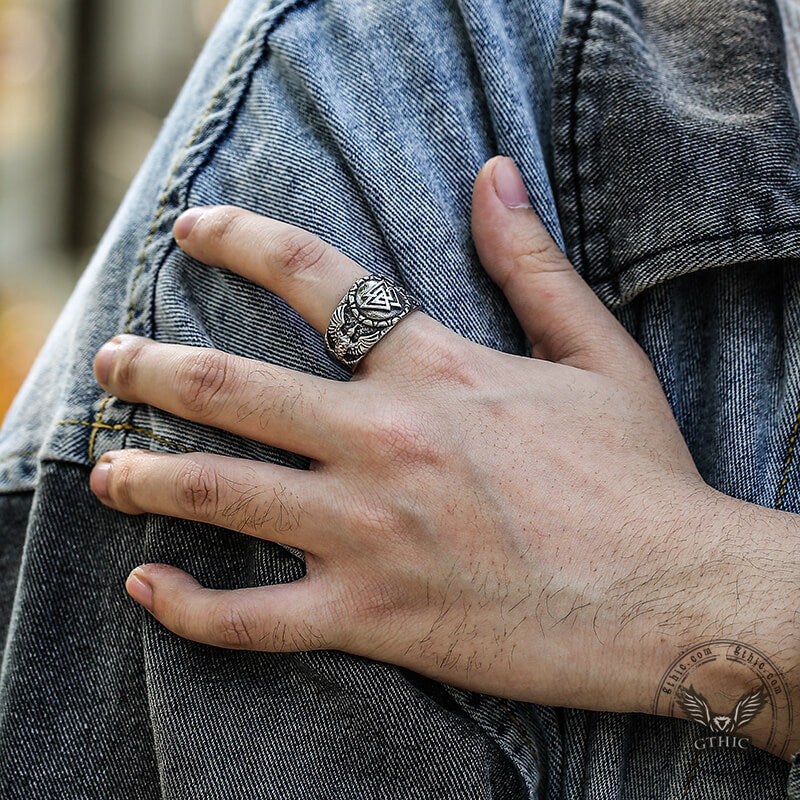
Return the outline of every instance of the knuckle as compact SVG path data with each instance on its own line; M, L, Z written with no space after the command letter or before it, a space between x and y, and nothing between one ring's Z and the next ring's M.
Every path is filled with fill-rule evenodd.
M232 371L230 358L227 354L215 351L192 356L178 372L177 381L177 393L180 404L190 412L198 414L208 413L220 400L221 393L228 385Z
M327 245L315 235L305 231L297 231L280 236L275 243L275 251L274 255L283 273L291 277L296 277L307 271L314 271L321 265L327 250Z
M309 651L326 649L330 649L332 640L328 632L318 625L307 621L303 621L297 623L291 632L290 637L291 645L290 649L294 651ZM285 651L286 647L284 644L283 648Z
M136 492L135 471L129 455L119 455L114 459L112 467L108 475L107 490L109 498L119 509L129 512L140 509L135 499Z
M388 462L416 463L429 461L432 454L432 443L424 424L407 411L401 414L385 410L377 413L371 420L367 420L362 429L366 437L366 445L372 451L379 461Z
M374 559L391 562L392 558L405 558L418 547L420 532L426 530L429 522L414 497L405 491L392 489L387 492L365 492L359 497L350 500L349 507L341 512L339 516L343 524L341 528L352 532L355 551L352 555L359 560L364 557L377 564Z
M197 618L190 600L182 595L175 596L172 592L160 591L155 587L153 595L153 613L165 626L178 635L187 638L194 638L202 635L198 629Z
M223 206L210 213L206 213L201 216L191 233L198 233L213 247L225 245L237 234L243 219L242 211L232 206Z
M181 468L176 483L176 501L179 509L183 512L196 518L205 519L213 519L218 509L220 498L219 478L215 470L205 464L198 462L190 462Z
M135 392L140 360L147 342L138 337L131 337L125 341L124 346L120 347L109 367L109 383L118 392L127 396L133 396Z
M393 581L379 577L375 577L356 590L348 600L348 617L351 621L351 626L357 628L365 627L380 630L386 629L404 607L406 602L405 595L401 587Z
M393 509L384 504L378 497L371 493L353 501L351 498L346 507L341 509L342 525L342 530L359 531L367 541L384 541L387 536L397 533L401 523Z
M469 353L464 347L458 346L454 347L450 345L442 346L438 343L434 343L428 353L428 369L434 373L441 380L451 385L455 384L467 388L473 388L479 385L478 366L473 353Z
M408 331L411 338L405 350L412 362L415 373L429 383L436 382L471 388L478 386L480 382L479 367L474 348L459 336L440 330L427 331L418 326L415 330Z
M405 593L400 585L388 579L375 578L367 586L365 595L366 601L361 610L366 612L372 620L394 616L398 609L402 608L406 602Z
M256 642L256 627L250 612L242 609L238 604L229 602L218 607L214 619L214 638L227 647L238 649L254 649Z
M573 268L568 259L548 233L543 229L534 231L514 255L515 271L530 275L545 273L571 272Z

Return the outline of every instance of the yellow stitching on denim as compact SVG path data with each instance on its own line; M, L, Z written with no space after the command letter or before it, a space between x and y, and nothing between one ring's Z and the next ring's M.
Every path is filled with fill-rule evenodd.
M785 488L788 478L788 474L793 455L794 445L800 423L800 403L799 401L792 431L789 440L789 447L784 465L781 483L779 487L778 500L776 505L776 509L780 509L782 505Z
M698 754L695 754L694 759L690 768L690 771L685 784L680 800L686 800L688 794L689 788L695 776L695 771L697 764L699 756Z
M89 443L89 459L93 462L95 461L93 453L94 451L94 446L98 428L95 427L91 435ZM99 426L103 415L104 409L106 405L112 396L108 395L103 401L100 407L96 420L96 425Z
M197 452L193 449L159 436L149 429L139 427L128 424L112 424L75 420L62 420L54 424L58 425L78 425L89 426L93 428L93 438L98 429L117 430L130 430L139 433L145 434L157 441L178 448L187 452Z
M147 239L141 251L138 267L131 286L128 311L125 324L124 333L129 333L134 310L134 297L135 289L144 266L148 249L153 240L158 227L158 223L165 209L168 197L168 192L179 165L188 150L195 142L203 125L215 106L220 96L225 82L231 76L236 64L236 59L232 59L227 72L216 91L209 105L196 126L190 138L181 150L176 158L163 190L157 211ZM104 399L99 411L89 445L89 460L94 462L93 450L96 434L102 420L105 406L111 398L111 394ZM268 7L270 3L265 3L259 10L259 14ZM243 36L240 45L245 40Z
M38 449L34 450L15 452L1 458L0 459L0 463L13 458L19 457L23 457L36 454L40 451Z
M502 708L512 721L524 742L529 749L534 759L534 762L538 772L541 773L541 769L538 758L535 746L526 734L522 725L506 703L505 701L501 700L500 704Z

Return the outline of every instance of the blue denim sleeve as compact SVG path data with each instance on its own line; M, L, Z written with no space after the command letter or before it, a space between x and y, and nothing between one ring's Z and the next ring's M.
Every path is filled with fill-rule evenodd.
M769 0L731 0L728 14L706 0L666 3L571 1L562 20L560 2L536 0L272 0L234 0L209 42L122 207L50 336L0 433L0 511L17 545L8 561L16 582L0 676L0 782L7 797L103 796L510 798L784 796L787 764L763 752L695 752L693 724L680 719L547 708L453 690L395 668L334 652L283 656L208 648L170 634L124 596L123 579L135 564L158 560L184 568L207 586L231 588L293 580L303 574L302 555L207 525L152 515L128 517L101 506L88 489L88 471L102 452L125 446L179 452L202 450L302 467L299 457L104 394L91 375L93 355L106 339L122 331L227 351L338 379L347 378L324 354L320 337L277 297L238 276L194 262L173 245L170 225L189 204L232 203L309 228L365 266L401 281L447 326L487 346L522 354L525 341L503 298L480 269L469 234L472 179L485 159L501 151L519 164L538 215L590 284L649 353L702 477L723 492L790 511L800 511L800 467L792 449L800 413L800 289L797 128L779 84ZM11 498L32 504L24 522ZM695 52L714 52L713 61L691 59Z
M122 330L191 345L223 347L235 353L272 361L277 351L293 367L342 378L324 355L318 338L275 296L230 274L198 265L174 248L170 226L188 204L232 203L309 228L365 266L389 273L422 298L428 313L483 344L512 351L523 349L521 334L501 297L478 266L469 235L469 188L482 163L498 151L514 154L524 171L536 209L559 242L561 238L545 160L553 52L561 9L554 0L532 9L524 2L468 3L463 10L446 3L352 7L306 2L233 3L189 80L156 145L65 310L4 426L0 467L0 486L33 486L37 461L47 457L89 464L108 448L124 446L203 449L261 458L286 458L263 446L179 420L145 406L132 406L100 393L91 373L92 356L106 338ZM230 314L238 306L248 313Z

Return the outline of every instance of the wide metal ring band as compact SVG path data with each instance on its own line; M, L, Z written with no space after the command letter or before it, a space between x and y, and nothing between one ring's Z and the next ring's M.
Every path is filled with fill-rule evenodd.
M367 352L403 318L412 311L421 308L420 302L407 294L403 288L387 278L371 274L357 280L333 311L325 336L326 351L336 361L354 369Z

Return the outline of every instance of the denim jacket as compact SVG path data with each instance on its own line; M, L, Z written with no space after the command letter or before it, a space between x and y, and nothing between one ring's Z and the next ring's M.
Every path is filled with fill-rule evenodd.
M303 467L300 457L104 394L91 375L94 352L112 335L126 330L163 341L213 347L342 380L347 376L324 356L320 338L277 297L235 275L198 265L174 246L170 225L188 205L231 202L308 228L362 264L403 282L434 317L478 343L523 354L526 342L506 303L479 266L469 232L470 189L481 163L499 151L516 159L540 218L587 282L649 354L700 472L709 484L731 496L796 513L800 510L800 466L793 450L800 412L800 128L786 73L780 17L772 0L566 0L450 0L233 0L204 50L141 171L58 321L4 423L0 439L0 632L6 633L0 684L0 784L6 797L137 797L742 798L800 798L800 770L764 751L696 753L696 723L670 718L543 707L451 689L400 669L339 653L265 654L211 648L173 636L124 596L123 581L131 567L152 560L175 564L207 585L230 588L296 579L304 570L297 553L199 523L150 515L128 517L101 506L88 489L88 469L104 451L131 446L177 452L201 450Z

